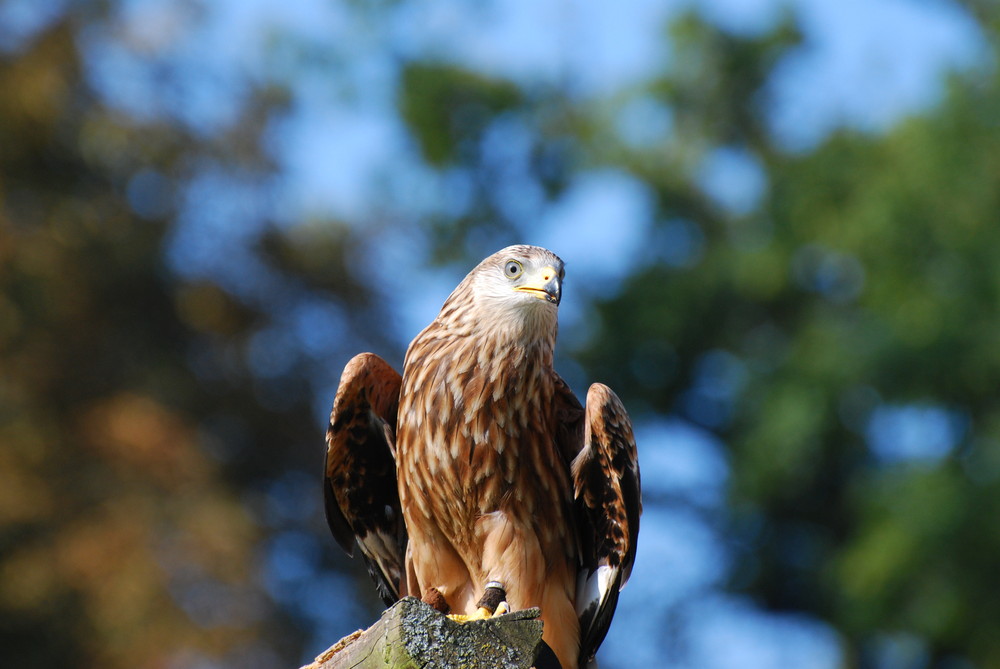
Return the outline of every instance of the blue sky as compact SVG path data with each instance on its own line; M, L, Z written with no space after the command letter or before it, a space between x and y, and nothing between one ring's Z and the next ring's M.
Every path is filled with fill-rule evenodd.
M280 169L268 183L215 165L203 165L189 184L167 252L168 263L178 275L211 277L246 301L275 306L275 326L262 331L249 353L261 375L278 373L290 361L265 353L290 347L321 359L348 322L339 305L296 294L295 286L256 258L251 248L271 218L288 231L322 218L361 228L392 220L391 233L361 261L395 269L382 288L400 314L393 335L402 347L432 316L468 267L428 267L428 245L418 223L429 214L459 215L468 204L468 175L425 165L394 106L400 59L440 59L524 85L558 85L581 104L604 101L618 105L616 131L626 145L640 146L672 137L672 112L640 94L644 83L676 66L664 23L690 10L736 35L766 32L787 14L796 18L806 40L779 62L762 98L775 141L788 152L807 151L841 125L879 133L907 115L926 111L942 98L946 72L986 66L986 37L957 4L943 0L631 0L615 3L409 0L381 15L362 4L325 0L215 0L195 3L201 14L170 0L126 0L116 24L81 36L90 78L108 103L139 118L171 118L207 138L237 118L251 88L275 81L291 82L292 104L267 130L266 147ZM729 472L724 447L707 431L669 416L640 416L639 442L647 504L637 564L601 656L605 668L658 664L669 650L673 666L695 669L835 668L842 662L836 633L816 619L762 612L750 602L722 592L732 556L718 530ZM524 174L532 131L512 121L497 130L492 149L504 175L497 187L501 207L529 242L549 246L566 260L570 275L562 316L562 344L570 356L594 326L588 299L617 292L624 274L637 262L697 263L701 241L697 222L674 221L660 229L677 238L671 259L643 255L655 211L649 189L639 179L612 168L577 173L566 192L550 203ZM878 458L888 462L915 458L932 461L949 452L962 421L941 408L900 406L878 411L866 432ZM767 178L752 155L729 146L707 150L692 176L722 211L738 215L753 210L767 191ZM364 620L327 620L319 596L351 585L330 575L317 576L306 538L291 535L277 538L267 584L278 600L304 575L326 580L295 593L314 592L317 653L336 634L350 632ZM63 4L12 0L0 5L0 49L13 49L60 11ZM719 357L720 385L705 392L738 393L738 371ZM325 415L338 374L328 369L328 379L317 381L317 415ZM134 188L155 186L156 175L137 175ZM176 74L165 87L157 69L165 64ZM899 431L908 436L900 443L884 436Z

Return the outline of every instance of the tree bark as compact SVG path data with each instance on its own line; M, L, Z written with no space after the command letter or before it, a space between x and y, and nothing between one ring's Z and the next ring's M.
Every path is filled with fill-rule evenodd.
M541 641L542 625L537 608L514 612L492 619L457 623L416 598L406 597L390 607L372 627L345 637L302 669L529 669L545 646Z

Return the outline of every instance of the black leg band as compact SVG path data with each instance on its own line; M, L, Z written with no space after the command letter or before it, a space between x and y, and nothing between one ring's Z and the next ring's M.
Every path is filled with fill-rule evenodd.
M495 611L497 607L501 602L506 601L507 596L502 584L496 581L491 581L486 585L484 594L476 606L487 608L491 613Z

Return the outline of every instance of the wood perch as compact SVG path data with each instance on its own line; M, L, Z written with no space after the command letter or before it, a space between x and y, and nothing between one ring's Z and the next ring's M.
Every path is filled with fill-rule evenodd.
M492 619L457 623L416 598L406 597L384 612L379 620L367 630L356 632L342 639L302 669L493 669L501 668L526 669L535 665L540 654L554 658L541 639L543 625L537 608L514 612ZM544 658L539 665L546 664Z

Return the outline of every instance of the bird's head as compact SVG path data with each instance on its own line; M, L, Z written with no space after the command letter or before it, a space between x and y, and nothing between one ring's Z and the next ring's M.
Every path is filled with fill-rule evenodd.
M557 308L560 302L564 269L564 262L551 251L537 246L515 245L503 249L485 259L475 267L456 289L443 308L441 316L453 315L464 320L469 317L489 315L489 322L504 329L525 330L542 334L556 327Z
M540 301L556 307L560 303L564 266L563 261L550 251L539 246L517 245L505 248L482 261L472 272L472 288L477 298L505 305L511 308L537 308Z

